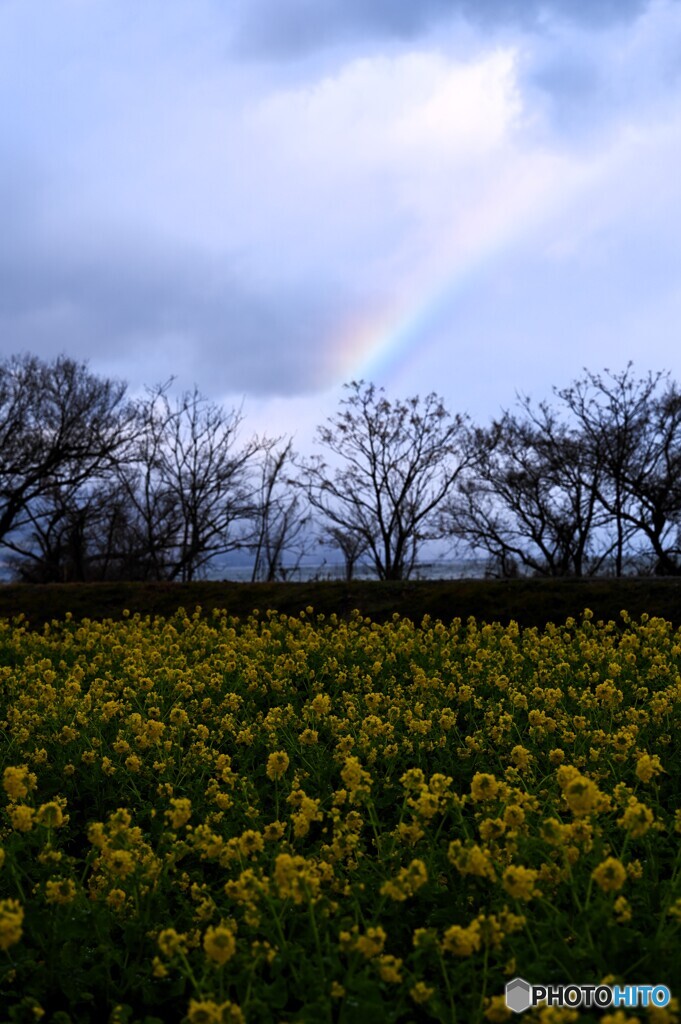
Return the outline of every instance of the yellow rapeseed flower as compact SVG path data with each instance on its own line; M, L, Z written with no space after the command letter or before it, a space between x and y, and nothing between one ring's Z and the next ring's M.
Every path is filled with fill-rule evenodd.
M261 852L264 848L264 841L263 836L259 831L253 830L247 830L242 833L238 840L239 850L245 856L250 856L253 854Z
M432 949L437 946L438 942L436 929L431 928L418 928L414 930L412 942L415 949Z
M76 885L72 879L61 879L59 880L48 880L45 885L45 894L47 903L56 904L67 904L73 901L76 895Z
M513 898L528 901L534 896L540 895L539 891L534 887L538 877L538 871L519 865L509 865L505 870L502 877L502 883L504 888Z
M372 778L369 772L363 769L359 760L356 756L346 756L344 766L341 772L341 777L352 799L359 794L369 793L372 783Z
M357 936L354 943L354 948L363 955L366 959L370 959L380 955L383 950L387 936L386 931L380 926L368 928L365 934Z
M169 720L173 725L180 726L188 724L189 720L187 713L183 707L176 706L171 709L169 716Z
M236 950L236 940L233 931L224 925L209 927L204 935L203 944L204 951L209 959L218 965L222 965L232 958Z
M376 962L381 979L385 982L395 984L400 984L403 979L401 971L403 960L387 953L378 957Z
M229 1001L218 1004L211 1000L197 1000L191 999L186 1017L190 1024L244 1024L245 1019L241 1010L238 1005Z
M25 911L17 899L5 899L0 901L0 950L6 950L20 941L22 934L22 925Z
M517 804L510 804L504 809L503 820L506 825L511 828L518 828L524 823L526 815L524 809Z
M318 741L319 735L317 730L309 728L305 728L299 735L298 738L301 744L309 746L316 745Z
M35 812L33 808L27 805L19 804L11 805L7 808L7 812L14 831L25 832L31 831L34 821L34 816Z
M192 812L191 801L187 798L174 798L170 800L171 809L164 812L167 819L172 829L176 830L179 829L189 821Z
M405 789L409 790L420 791L425 784L425 776L423 771L419 768L413 768L404 773L400 778L400 782Z
M626 923L630 921L632 917L632 911L629 903L624 896L620 896L614 901L613 908L617 921L620 923Z
M487 818L480 822L479 829L480 836L486 843L491 840L498 839L503 835L506 830L506 822L499 818L491 819Z
M396 901L404 901L429 881L425 863L419 859L414 859L407 868L400 869L395 879L384 882L381 886L380 891L381 895L386 895Z
M152 957L152 976L158 978L163 978L168 976L169 972L162 960L157 956Z
M528 768L530 765L532 758L531 752L521 745L517 745L512 748L510 755L511 760L514 766L522 770Z
M298 811L291 815L294 830L294 834L297 838L301 838L308 834L310 827L313 822L322 820L323 815L319 808L320 801L309 797L300 791L301 795L298 804Z
M36 814L36 822L49 828L56 828L61 827L64 823L64 817L62 807L58 801L51 801L40 806Z
M621 889L627 878L627 871L623 864L617 859L612 857L608 857L592 871L592 877L604 892L615 891Z
M158 936L157 942L160 950L163 955L169 958L173 957L178 951L185 948L186 942L186 935L179 933L173 928L169 928L161 931Z
M627 877L632 880L639 880L643 874L643 867L640 860L636 859L629 862L626 867Z
M267 776L272 780L280 779L285 773L289 766L289 759L288 754L284 751L275 751L268 756L266 771Z
M678 1024L679 1020L679 1000L673 997L667 1007L648 1007L647 1012L647 1024Z
M37 782L37 776L29 771L26 764L18 766L10 766L4 769L3 776L3 788L12 801L17 801L26 797L31 790L35 789Z
M643 803L638 801L636 797L631 796L621 817L617 819L617 823L628 831L632 838L639 838L648 832L654 821L654 815L652 810L648 806Z
M475 844L464 847L460 840L455 840L449 843L448 852L448 859L462 875L470 874L480 877L486 877L494 881L496 876L490 853Z
M679 898L670 906L667 912L668 915L680 921L681 921L681 898Z
M484 1017L493 1024L502 1024L512 1016L512 1011L507 1007L504 995L497 995L490 998L484 1012Z
M544 1006L539 1009L537 1017L535 1018L538 1024L576 1024L580 1016L578 1011L569 1008L552 1006Z
M331 698L328 694L317 694L311 702L310 706L313 712L318 715L321 716L328 714L331 710L332 705Z
M117 910L121 908L125 903L127 897L125 892L119 888L113 888L108 892L106 899L106 903L114 909Z
M409 823L399 822L395 834L409 846L414 846L425 835L425 831L417 821L413 821Z
M282 838L285 832L286 828L285 824L277 820L266 825L263 830L262 834L264 839L269 842L275 842Z
M441 944L442 950L459 957L467 957L478 951L481 945L482 939L479 922L475 921L465 928L458 925L453 925L445 931Z
M409 993L413 1001L419 1005L426 1003L431 998L435 991L433 987L429 986L424 981L420 981L410 988Z
M103 851L102 859L106 868L112 875L124 878L134 872L136 864L133 854L127 850L115 850L108 847Z
M283 899L290 898L297 904L305 902L313 886L318 889L319 882L306 858L298 855L294 856L283 852L276 857L275 864L274 876L279 896Z
M600 809L604 803L604 798L594 781L583 775L573 766L560 766L557 774L559 783L562 789L564 798L573 814L577 816L585 815Z
M417 798L409 798L408 803L417 816L428 821L440 810L440 797L435 793L430 792L426 789L423 789Z
M471 796L474 801L478 802L495 800L499 792L499 784L494 775L486 773L476 773L471 782Z
M651 755L647 753L643 753L637 758L636 771L637 777L642 781L647 783L655 776L664 771L658 755Z

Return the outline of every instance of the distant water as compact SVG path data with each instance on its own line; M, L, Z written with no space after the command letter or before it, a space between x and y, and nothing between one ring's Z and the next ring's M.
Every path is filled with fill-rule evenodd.
M483 578L487 564L486 560L442 560L424 561L416 563L410 576L411 580ZM303 582L319 580L342 580L346 577L343 563L323 562L295 567L285 567L285 573L277 579L295 582ZM203 578L214 581L224 580L239 582L251 582L252 565L234 565L217 563L208 567ZM353 578L357 580L368 580L378 578L370 565L360 565L355 567ZM0 582L11 582L13 577L9 567L0 558Z
M421 580L479 578L484 576L487 563L485 559L471 560L443 560L425 561L416 563L410 576L411 580ZM284 569L285 574L280 578L288 581L341 580L345 578L345 566L341 563L326 562ZM212 580L228 580L238 582L251 582L252 566L226 565L222 567L214 565L205 577ZM361 565L355 567L353 578L359 580L375 579L376 575L371 566Z

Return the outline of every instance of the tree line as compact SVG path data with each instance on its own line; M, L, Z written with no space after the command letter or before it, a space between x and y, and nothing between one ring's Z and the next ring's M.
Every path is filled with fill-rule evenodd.
M487 426L476 426L467 415L451 415L437 394L390 401L378 387L360 380L347 384L337 413L316 431L322 454L299 457L290 437L242 436L243 410L227 410L193 390L171 397L172 380L146 390L143 398L130 399L126 384L93 374L87 366L63 355L48 363L31 354L0 361L0 543L13 576L22 581L193 580L203 575L214 560L238 549L251 559L253 580L285 579L317 542L339 551L349 580L359 563L369 564L379 579L409 579L425 541L448 542L459 556L485 557L487 576L681 575L681 392L666 371L636 377L631 363L621 372L585 373L565 389L554 388L552 403L519 397L515 411L504 411Z

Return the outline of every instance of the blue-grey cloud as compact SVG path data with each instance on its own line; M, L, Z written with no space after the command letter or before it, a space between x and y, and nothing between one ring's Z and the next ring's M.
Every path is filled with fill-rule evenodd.
M503 28L511 26L535 27L555 18L596 28L633 19L648 6L650 0L421 0L417 3L403 3L392 0L281 0L277 4L267 0L243 0L232 43L234 53L246 56L277 59L292 59L329 46L379 38L410 40L428 31L437 23L462 17L478 26Z
M542 37L535 35L527 48L521 72L521 84L528 103L542 105L554 140L564 147L579 142L602 146L606 137L636 123L647 124L652 111L663 120L677 109L681 82L681 4L676 0L663 1L650 7L632 24L612 24L608 32L595 33L588 26L563 23Z
M101 239L96 248L60 250L48 239L28 235L2 251L0 258L0 354L29 351L49 360L63 351L78 359L91 359L136 388L176 375L183 388L196 383L206 394L235 393L296 395L321 386L328 378L328 354L320 342L340 308L341 294L312 293L306 289L270 285L260 289L231 268L229 262L199 252L177 251L171 256L141 239Z
M622 333L632 319L658 333L679 316L673 285L652 262L677 269L678 185L674 172L680 134L681 3L674 0L501 0L232 0L113 2L85 5L24 0L0 8L0 354L30 350L48 358L63 351L140 386L176 374L182 387L196 382L206 394L312 395L337 382L338 354L350 326L379 315L428 284L424 263L443 276L450 259L456 264L450 334L426 361L427 330L413 338L413 363L404 390L426 392L442 381L478 381L482 405L489 375L475 363L478 352L487 350L490 368L517 363L521 374L548 373L536 356L552 326L574 313L574 329L588 332L588 353L615 339L607 324L612 310ZM597 213L614 240L594 269L569 277L569 255L550 264L554 289L518 259L520 224L556 217L572 187L586 196L552 238L548 228L530 241L541 268L546 245L579 259L600 249L592 224ZM496 253L508 289L527 283L516 303L498 301L487 262ZM516 220L508 210L525 210L522 183L531 182L528 212ZM452 354L454 343L470 346L462 361ZM635 217L642 221L633 234L621 229ZM640 176L650 166L660 172L648 181ZM653 200L665 208L651 216Z
M469 19L505 23L535 23L555 17L592 26L606 25L631 19L641 12L649 4L650 0L455 0L454 7L459 9Z

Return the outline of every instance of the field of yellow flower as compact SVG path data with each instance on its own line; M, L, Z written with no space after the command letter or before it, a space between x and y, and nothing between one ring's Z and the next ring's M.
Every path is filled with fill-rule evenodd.
M122 622L56 621L33 633L18 620L0 622L0 1005L3 1021L226 1024L482 1023L507 1020L503 986L517 974L534 983L664 983L681 995L681 634L660 618L595 623L588 609L580 621L537 629L399 619L380 626L356 613L349 621L269 613L240 620L197 612L164 619L129 615ZM596 1014L603 1024L678 1022L676 999L667 1009ZM595 1018L544 1007L521 1019L549 1024Z

